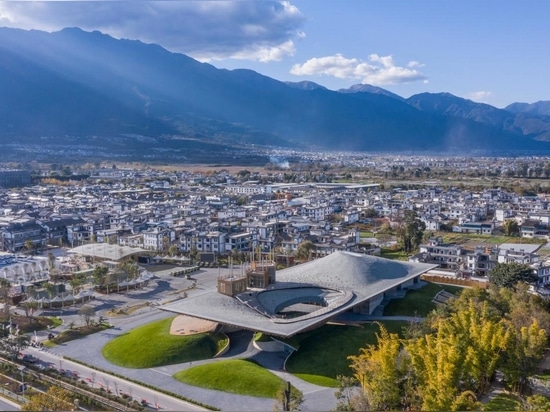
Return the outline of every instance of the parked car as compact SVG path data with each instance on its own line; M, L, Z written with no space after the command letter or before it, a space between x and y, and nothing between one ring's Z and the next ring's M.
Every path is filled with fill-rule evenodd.
M37 360L33 355L25 354L22 359L25 362L31 363L35 363Z

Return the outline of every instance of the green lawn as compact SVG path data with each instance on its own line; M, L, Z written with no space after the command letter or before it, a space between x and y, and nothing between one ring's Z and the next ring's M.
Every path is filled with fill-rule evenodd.
M498 395L487 403L483 405L483 411L511 411L522 410L523 405L519 397L512 394L507 394L503 393Z
M401 250L394 250L386 248L381 248L381 257L388 259L396 260L407 261L410 255L410 254L405 252Z
M384 307L384 316L414 316L425 317L437 306L432 301L436 294L442 289L454 294L458 294L462 289L461 287L448 285L441 285L429 282L425 286L419 289L408 291L405 297L400 299L393 299Z
M198 360L210 358L215 355L221 345L220 341L226 339L225 335L201 334L186 336L177 336L168 334L173 317L144 325L114 339L103 347L102 354L110 362L117 365L132 368L147 368Z
M224 360L193 367L176 373L173 377L181 382L195 386L243 395L271 398L274 398L279 390L285 383L282 379L257 364L252 361L246 360Z
M498 236L470 234L462 233L436 232L436 236L442 236L445 243L461 244L471 241L492 244L512 243L525 244L540 244L545 243L545 240L519 237Z
M349 368L350 362L346 357L359 354L359 350L367 345L376 343L375 333L379 332L379 326L374 323L368 323L361 326L350 326L326 325L315 330L298 335L285 341L295 347L299 347L298 351L292 354L286 365L289 372L306 381L324 386L336 387L338 383L336 379L338 375L351 375L353 371ZM400 333L407 322L395 321L384 321L383 323L390 333Z

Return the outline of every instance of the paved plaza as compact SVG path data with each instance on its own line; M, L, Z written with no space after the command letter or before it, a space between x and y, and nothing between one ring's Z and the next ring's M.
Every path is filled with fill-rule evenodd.
M172 378L175 372L204 363L233 358L251 358L283 379L287 380L304 393L305 401L302 406L303 411L321 411L333 409L336 405L335 389L312 385L282 370L286 355L281 352L270 353L260 351L251 344L253 332L243 331L229 334L231 341L231 349L220 358L147 369L133 369L116 366L105 360L101 353L103 346L110 340L137 327L153 321L173 316L174 314L157 309L159 305L187 296L200 296L216 289L216 280L220 273L220 269L202 269L192 274L191 279L170 277L171 268L152 272L155 276L145 288L107 295L96 294L96 298L88 302L96 308L96 315L106 317L114 327L102 332L56 346L48 351L48 355L73 358L104 370L166 390L223 410L234 411L264 411L273 410L274 399L243 396L186 385ZM70 307L54 311L44 308L44 312L62 316L64 324L53 331L58 332L67 327L72 322L79 326L83 321L78 314L78 307ZM114 308L125 308L131 314L122 316L112 314ZM37 332L38 339L45 339L48 331ZM172 409L175 410L196 410L189 405L189 409ZM35 351L38 358L42 355L39 351ZM154 341L150 347L154 351ZM130 308L137 308L134 312Z

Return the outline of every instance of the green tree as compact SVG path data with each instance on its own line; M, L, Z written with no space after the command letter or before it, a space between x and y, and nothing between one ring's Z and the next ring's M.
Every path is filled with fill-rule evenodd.
M514 262L509 263L498 263L489 271L488 276L491 283L499 287L510 288L515 288L518 283L521 282L531 284L536 282L537 278L532 268L525 264L521 264Z
M9 295L11 288L11 284L8 279L0 278L0 297L3 304L4 312L4 317L6 320L10 317L10 313L11 299Z
M20 334L18 329L11 327L0 330L0 351L7 353L10 358L16 359L19 353L23 350L28 347L30 343L30 339L28 336Z
M106 266L98 265L97 265L92 272L92 277L94 281L95 285L100 286L104 285L106 282L107 274L109 270Z
M510 219L505 221L503 227L505 236L518 236L520 233L520 229L519 225L517 221L513 219Z
M550 398L542 395L534 395L528 396L525 400L525 410L534 411L543 411L547 412L550 411Z
M400 223L397 232L398 239L403 251L409 253L415 250L419 246L422 241L425 228L425 224L418 217L417 212L410 210L404 210L403 218Z
M191 263L196 262L199 257L199 252L197 248L193 245L190 250L189 253L189 257L191 261Z
M20 304L20 306L24 309L25 315L29 321L29 325L32 321L32 316L34 312L38 307L38 302L34 301L25 301Z
M304 261L309 260L311 251L315 250L315 246L313 242L309 240L306 240L301 242L298 246L296 253L296 258L302 261Z
M29 254L33 251L35 247L34 243L31 239L27 239L24 244L25 249Z
M168 248L168 254L172 257L176 256L179 252L179 249L177 245L173 244Z
M376 218L378 215L377 211L375 209L371 208L364 210L364 217L367 218Z

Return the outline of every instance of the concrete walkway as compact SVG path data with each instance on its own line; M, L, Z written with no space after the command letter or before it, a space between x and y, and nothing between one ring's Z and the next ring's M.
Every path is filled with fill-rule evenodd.
M54 347L48 351L61 357L73 358L101 369L133 379L223 410L258 411L273 410L275 402L273 399L238 395L196 387L178 382L171 376L177 372L201 364L227 359L252 359L301 390L304 395L304 402L301 409L305 411L320 411L334 409L336 406L335 389L310 384L284 371L285 354L281 352L261 352L252 345L252 332L243 331L230 334L231 349L221 358L165 366L143 370L119 367L108 362L101 353L103 346L110 340L134 328L153 321L173 316L173 314L159 310L154 305L139 310L129 316L109 319L114 326L114 328ZM54 329L53 332L58 332L68 327L69 322L82 323L76 309L63 311L64 325ZM96 313L105 313L113 304L113 296L107 301L100 297L89 303L99 309ZM115 304L119 307L124 298L120 297ZM40 337L49 333L45 331L36 333ZM154 342L151 342L151 350L154 350Z

